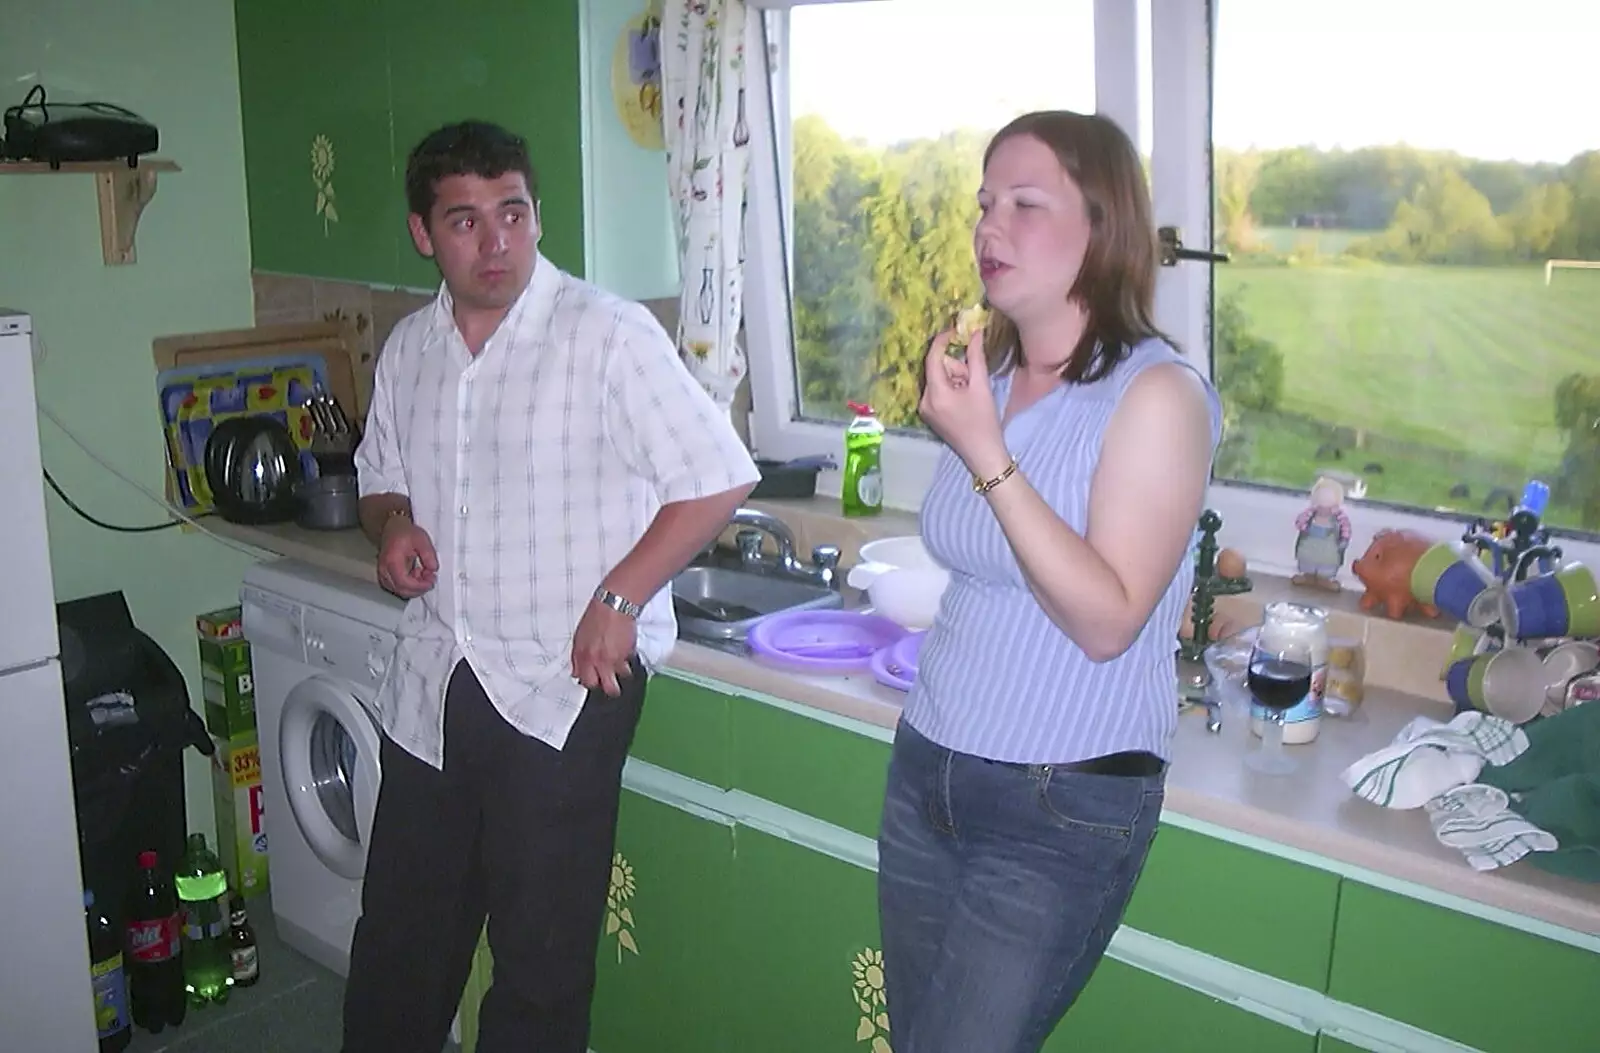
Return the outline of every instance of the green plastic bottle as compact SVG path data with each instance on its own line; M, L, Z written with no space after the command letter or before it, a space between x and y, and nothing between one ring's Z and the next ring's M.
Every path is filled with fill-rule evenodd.
M845 432L845 455L841 498L843 515L851 517L877 515L882 511L883 489L881 457L884 428L871 406L849 401L848 408L856 415Z

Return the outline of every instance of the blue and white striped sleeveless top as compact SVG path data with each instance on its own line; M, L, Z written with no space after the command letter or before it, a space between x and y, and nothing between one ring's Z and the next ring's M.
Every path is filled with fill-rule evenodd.
M986 499L972 491L970 473L948 448L942 454L921 512L921 531L930 554L951 571L951 580L920 656L917 676L903 716L922 735L951 750L998 760L1026 763L1065 763L1125 750L1144 750L1167 758L1178 712L1175 679L1176 634L1192 583L1193 563L1187 558L1129 650L1113 660L1096 664L1053 623L1037 603ZM1105 378L1088 385L1062 385L1006 423L1004 438L1032 486L1072 529L1086 532L1091 485L1106 428L1123 393L1140 372L1153 365L1186 361L1164 341L1153 338L1139 343ZM1221 402L1209 384L1213 454L1221 431ZM1010 390L1010 373L991 380L997 403L1003 408Z

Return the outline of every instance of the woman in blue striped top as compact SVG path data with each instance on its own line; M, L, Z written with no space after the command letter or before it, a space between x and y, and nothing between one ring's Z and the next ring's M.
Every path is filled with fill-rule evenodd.
M1120 921L1156 829L1177 708L1174 650L1193 572L1186 554L1201 509L1222 421L1217 393L1151 323L1158 251L1141 159L1123 132L1107 118L1055 111L1023 115L998 133L986 149L973 246L992 317L962 357L950 354L950 332L930 344L920 414L946 444L921 513L924 542L952 574L896 735L880 832L879 888L891 1032L896 1053L1023 1053L1038 1050L1085 985Z

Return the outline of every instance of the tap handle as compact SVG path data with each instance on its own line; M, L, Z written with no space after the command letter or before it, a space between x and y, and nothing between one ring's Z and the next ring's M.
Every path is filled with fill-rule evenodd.
M751 561L760 558L763 542L762 531L753 528L740 530L735 534L735 540L742 560Z
M837 546L829 545L820 545L813 548L812 553L812 561L816 566L826 569L836 569L840 561L841 551Z

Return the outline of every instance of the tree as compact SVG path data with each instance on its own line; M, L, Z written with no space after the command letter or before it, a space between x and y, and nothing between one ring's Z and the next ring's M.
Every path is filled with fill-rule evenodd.
M1570 187L1562 182L1553 182L1529 188L1503 221L1518 259L1539 261L1550 258L1571 222L1573 196Z
M1251 211L1251 200L1260 170L1260 155L1254 152L1217 151L1214 178L1216 197L1215 210L1218 242L1225 251L1242 254L1254 251L1259 244Z
M1551 491L1555 499L1578 509L1583 527L1587 529L1600 529L1600 377L1573 373L1564 378L1554 391L1555 423L1566 435L1568 445Z
M1269 413L1277 410L1281 401L1284 383L1284 356L1274 343L1250 331L1248 317L1242 305L1244 286L1220 296L1213 307L1213 367L1216 384L1224 404L1224 437L1217 458L1219 472L1228 475L1240 474L1249 458L1250 436L1243 426L1244 412Z
M1351 245L1350 252L1398 263L1483 264L1502 261L1509 255L1512 245L1507 229L1497 220L1487 199L1452 168L1442 168L1425 180L1410 197L1397 205L1389 227L1380 235Z

